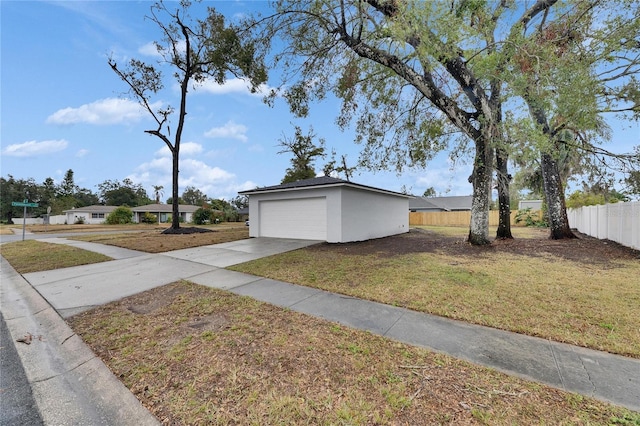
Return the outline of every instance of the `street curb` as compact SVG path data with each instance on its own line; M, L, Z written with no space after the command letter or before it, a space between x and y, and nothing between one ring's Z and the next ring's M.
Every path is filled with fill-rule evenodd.
M5 321L22 363L37 406L45 425L159 425L158 421L122 383L116 378L108 368L71 329L55 310L4 258L0 256L1 289L0 300ZM29 334L32 340L30 344L16 343L16 339L23 338Z

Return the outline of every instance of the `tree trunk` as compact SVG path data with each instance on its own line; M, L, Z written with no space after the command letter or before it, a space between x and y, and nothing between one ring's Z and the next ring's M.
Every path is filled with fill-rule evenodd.
M179 188L178 184L179 166L179 153L176 149L172 154L172 160L173 165L172 174L172 222L171 229L175 230L179 229L180 225L179 200Z
M551 154L545 153L541 153L541 165L545 195L548 209L548 216L550 231L550 239L556 239L576 238L569 226L566 211L566 207L563 187L556 161Z
M467 241L474 245L485 245L490 244L488 233L489 221L489 200L491 184L491 163L492 165L491 151L485 137L479 137L475 142L476 152L473 171L470 180L473 185L473 191L471 212L470 229Z
M510 191L509 189L511 177L508 173L508 154L503 148L498 148L496 151L496 161L497 181L498 195L499 217L499 222L496 237L498 239L513 239L511 231Z

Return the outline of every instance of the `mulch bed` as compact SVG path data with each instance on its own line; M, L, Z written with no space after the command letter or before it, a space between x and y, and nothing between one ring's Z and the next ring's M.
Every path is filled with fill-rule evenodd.
M346 253L367 255L377 254L383 257L389 257L407 254L436 252L461 257L475 257L486 254L503 252L513 254L527 256L540 256L549 255L563 259L592 265L607 266L614 266L617 261L626 260L640 259L640 251L619 244L609 240L601 240L573 231L578 238L561 240L549 240L547 232L541 229L539 238L518 238L505 240L497 239L487 246L474 246L466 242L465 238L445 236L432 231L417 228L413 228L406 234L359 242L336 244L324 244L313 246L308 249L321 251L332 250L342 250Z

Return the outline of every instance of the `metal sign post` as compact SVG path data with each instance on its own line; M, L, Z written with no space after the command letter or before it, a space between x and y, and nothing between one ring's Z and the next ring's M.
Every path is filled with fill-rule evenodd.
M22 240L24 241L25 237L26 219L26 211L27 207L37 207L40 205L37 203L30 203L29 204L28 199L24 199L23 202L12 202L12 206L15 207L24 207L23 212L23 225Z

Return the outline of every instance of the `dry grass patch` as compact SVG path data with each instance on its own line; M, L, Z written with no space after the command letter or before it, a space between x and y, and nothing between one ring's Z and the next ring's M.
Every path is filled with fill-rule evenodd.
M0 245L0 253L13 267L17 272L22 274L43 271L102 262L111 260L113 259L105 255L80 249L75 247L32 240L26 240L17 242L7 243Z
M133 233L126 233L87 235L74 237L71 239L110 245L151 253L160 253L175 250L229 242L249 238L249 232L248 227L243 224L222 224L206 228L210 229L212 232L188 234L162 234L161 230L148 231Z
M136 224L132 224L118 225L94 224L44 225L27 225L26 229L31 232L36 233L89 233L93 232L136 231L163 230L168 228L170 224L146 224L140 223Z
M0 225L0 235L12 235L14 234L11 228L6 225Z
M634 419L635 414L606 404L515 378L458 360L246 298L182 281L130 297L70 318L70 324L144 404L165 424L359 424L608 424L616 418Z
M637 308L640 304L640 263L629 250L617 249L614 244L591 239L556 242L534 236L509 242L497 242L492 247L478 248L464 243L459 232L453 238L431 231L402 235L369 242L316 246L234 266L230 269L430 313L447 317L634 357L640 357L640 316Z

